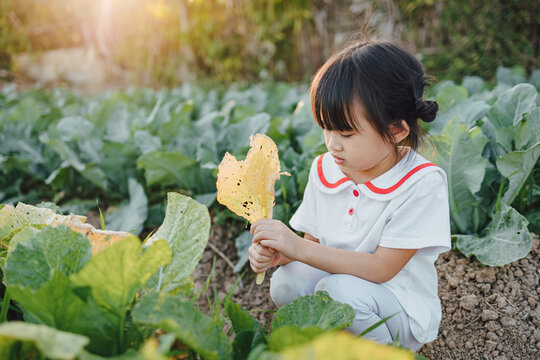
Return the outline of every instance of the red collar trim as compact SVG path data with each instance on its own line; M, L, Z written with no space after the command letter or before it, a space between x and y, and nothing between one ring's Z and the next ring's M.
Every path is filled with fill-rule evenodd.
M391 187L385 189L379 188L375 186L369 181L365 183L366 187L372 191L378 194L387 194L392 192L398 188L409 178L417 172L422 169L431 166L436 166L435 164L431 163L424 163L414 168L410 171L401 179L394 185Z
M417 172L427 167L436 166L435 164L431 163L425 163L416 167L411 170L402 178L394 185L388 188L384 189L376 187L370 180L364 184L367 188L373 192L379 194L388 194L392 192L398 188L408 179ZM328 182L324 175L323 170L323 158L325 154L322 154L319 158L317 162L317 170L319 178L322 184L328 188L335 188L344 183L352 180L347 177L344 177L334 183Z
M322 154L319 158L317 162L317 169L318 175L320 180L323 185L329 188L335 188L344 183L348 181L352 181L347 177L345 177L341 179L334 183L329 183L324 176L322 164L323 160L323 158L325 154Z

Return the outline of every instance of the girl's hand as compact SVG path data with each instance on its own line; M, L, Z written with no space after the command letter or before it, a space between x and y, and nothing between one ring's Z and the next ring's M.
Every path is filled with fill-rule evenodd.
M248 250L250 266L254 272L259 273L263 272L274 266L278 265L282 258L281 254L280 254L273 249L265 247L258 243L253 243Z
M251 233L254 235L253 239L253 243L259 243L265 247L273 249L289 259L294 260L298 259L298 250L302 239L284 224L280 221L276 220L264 219L256 222L251 226Z

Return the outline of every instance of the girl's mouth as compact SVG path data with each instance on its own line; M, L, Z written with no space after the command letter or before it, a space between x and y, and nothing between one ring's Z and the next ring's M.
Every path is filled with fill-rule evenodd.
M336 164L341 165L345 162L345 160L335 155L333 155L334 159Z

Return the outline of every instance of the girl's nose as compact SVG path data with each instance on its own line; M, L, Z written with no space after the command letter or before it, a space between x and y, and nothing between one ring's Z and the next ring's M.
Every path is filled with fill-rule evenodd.
M338 139L339 133L337 136L335 133L331 132L330 131L327 135L327 148L331 151L339 151L343 150L342 146Z

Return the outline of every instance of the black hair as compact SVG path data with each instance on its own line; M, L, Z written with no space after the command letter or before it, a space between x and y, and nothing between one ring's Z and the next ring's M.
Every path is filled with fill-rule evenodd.
M317 72L312 82L310 90L312 109L317 124L323 129L343 131L361 131L353 107L354 102L359 102L366 118L386 142L392 145L397 155L398 145L393 140L391 125L402 128L401 120L405 121L410 129L409 136L401 143L417 150L424 135L424 131L418 120L419 118L428 123L435 119L438 108L437 102L423 100L424 89L431 79L426 75L420 62L411 52L397 42L357 40L333 54Z

